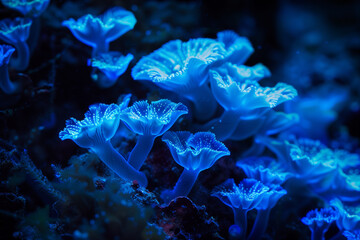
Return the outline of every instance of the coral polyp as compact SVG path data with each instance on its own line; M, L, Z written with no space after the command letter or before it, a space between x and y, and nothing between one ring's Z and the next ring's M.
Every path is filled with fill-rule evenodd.
M73 18L63 21L62 25L68 28L78 40L89 46L93 48L92 56L94 57L102 53L106 53L109 48L109 43L115 40L133 28L136 23L136 18L131 12L124 9L120 7L115 7L106 11L105 13L98 17L88 14L76 20L73 19Z

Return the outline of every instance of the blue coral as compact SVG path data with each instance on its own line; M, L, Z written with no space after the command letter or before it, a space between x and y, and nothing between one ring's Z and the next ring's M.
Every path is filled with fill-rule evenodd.
M239 65L243 64L254 51L254 50L249 40L245 37L241 37L233 31L229 30L225 30L217 33L217 40L222 43L223 43L226 50L226 61ZM263 69L263 66L259 65L257 65L256 70L259 69Z
M269 157L250 157L240 160L235 164L239 167L244 171L247 177L256 179L266 184L282 184L288 179L293 176L293 173L286 168L282 163L273 158Z
M229 151L223 143L217 141L214 134L207 132L200 132L193 134L189 132L168 132L163 137L163 141L167 144L176 163L184 167L184 169L175 187L172 191L167 190L162 193L162 197L166 203L179 196L187 196L191 190L200 172L211 167L221 157L230 155Z
M266 137L259 137L258 140L269 147L278 157L283 164L299 179L301 179L316 193L328 200L337 197L343 200L350 201L359 201L359 189L355 183L358 178L358 173L355 169L360 165L360 158L358 154L353 154L341 149L331 149L327 147L319 141L310 139L302 138L298 139L290 136L285 140L280 141Z
M127 106L113 104L109 105L105 104L96 104L89 107L89 111L85 112L85 119L80 121L73 118L67 120L65 129L59 133L59 139L64 140L69 139L74 141L78 145L84 148L88 148L95 152L102 161L120 177L125 180L130 181L137 180L141 186L147 186L147 180L145 175L132 167L121 154L114 149L110 141L114 135L120 123L120 113L123 109L122 108Z
M305 217L301 219L302 222L309 227L312 233L311 238L313 240L323 240L326 232L330 226L331 223L335 221L339 218L339 214L338 211L337 211L332 208L324 208L320 209L317 209L309 211Z
M8 45L0 45L0 89L6 94L10 94L14 93L17 89L17 85L10 81L8 70L8 65L11 57L13 53L15 50L12 46Z
M241 134L247 136L249 131L253 133L252 129L257 129L261 126L262 122L261 116L283 102L290 100L297 96L297 91L291 86L284 83L279 83L274 87L262 87L253 79L252 75L242 75L239 67L231 64L225 64L225 65L215 70L210 70L210 79L212 91L217 101L224 109L222 116L214 122L214 121L208 126L210 130L216 134L219 139L224 140L230 138L236 129L238 125L241 125L240 120L251 120L247 130ZM262 78L266 76L266 71L261 74Z
M136 18L131 12L124 9L120 7L115 7L106 11L105 13L98 17L88 14L76 20L72 19L65 20L62 25L68 28L78 40L89 46L93 47L92 57L94 57L109 50L109 43L115 40L133 28L136 23Z
M346 230L348 231L352 231L360 228L360 210L359 203L355 202L348 202L340 201L342 200L336 198L330 201L330 205L337 209L338 213L339 213L339 217L336 222L337 223L337 227L342 231Z
M348 239L346 240L360 240L360 229L356 229L358 230L350 231L344 231L343 235Z
M135 102L132 106L125 109L119 114L121 119L129 129L135 133L140 135L136 145L130 154L128 161L135 169L140 169L152 148L155 138L162 135L172 127L172 126L180 116L188 113L187 107L181 103L175 103L163 98L162 100L151 102L150 104L146 101Z
M4 19L0 21L0 40L1 40L15 47L17 53L17 57L12 59L11 66L20 71L24 70L28 67L30 55L28 43L27 45L26 41L29 36L30 29L32 24L32 20L27 18L17 18L13 19Z
M192 39L186 42L179 40L174 40L164 44L161 48L146 56L141 58L132 70L132 77L136 80L145 80L150 81L162 88L177 93L191 101L194 105L195 109L195 116L202 121L210 119L215 113L217 105L206 82L207 82L208 72L209 68L223 59L225 55L225 50L222 44L212 39L198 38L200 39Z
M280 198L287 194L287 191L280 186L281 185L273 184L268 184L265 186L269 187L269 191L265 192L260 202L256 208L257 210L257 214L254 225L253 225L251 233L249 235L248 240L253 240L260 239L261 237L265 232L268 225L268 222L271 210L275 207Z
M247 212L257 207L258 207L266 193L271 189L259 181L254 179L246 178L241 181L237 186L233 179L229 179L219 186L214 189L212 195L218 198L226 205L232 208L234 213L234 219L235 225L240 226L240 236L237 237L240 239L246 239L247 223Z
M37 17L43 13L49 4L51 0L1 0L2 4L7 7L10 8L15 9L20 12L25 16L32 17Z
M102 53L89 60L89 65L94 68L98 69L104 74L99 76L99 75L93 76L94 81L101 87L106 88L113 86L116 82L119 77L125 72L129 64L133 58L133 54L128 54L125 56L119 52L110 52Z

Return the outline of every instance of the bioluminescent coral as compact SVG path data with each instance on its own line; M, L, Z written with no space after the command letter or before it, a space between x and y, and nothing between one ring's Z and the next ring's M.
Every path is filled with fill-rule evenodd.
M215 133L220 140L224 140L229 138L235 130L238 125L238 120L243 119L257 119L271 109L284 102L292 99L297 96L296 90L291 86L284 83L277 83L275 87L262 87L255 81L248 80L238 72L239 67L229 64L227 64L222 67L215 70L210 70L210 79L212 91L217 101L224 109L224 111L220 118L214 122L211 122L211 126L210 130ZM254 128L258 127L258 123L253 125Z
M30 28L32 24L32 20L27 18L17 18L13 19L4 19L0 21L0 40L1 40L15 47L17 55L16 58L12 58L10 65L17 70L22 71L28 67L30 55L28 45L26 42L27 38L28 40Z
M132 106L125 109L120 113L119 117L129 129L139 135L136 145L129 155L128 161L135 169L139 170L150 152L156 137L160 136L170 129L172 126L180 116L188 113L187 107L181 103L175 103L163 98L162 100L151 102L150 104L146 101L135 102Z
M241 37L233 31L229 30L224 30L226 31L218 32L217 35L217 39L218 41L223 43L225 47L226 51L226 61L239 65L243 64L254 51L254 50L249 40L245 37ZM263 65L256 65L257 67L253 70L257 70L262 69Z
M344 202L337 198L330 201L330 205L336 208L339 214L339 217L336 222L337 223L337 227L342 231L346 230L348 231L352 231L360 228L360 207L358 202L347 202L349 203Z
M344 231L343 234L347 239L348 240L360 240L360 229L356 229L358 230L350 231Z
M356 172L352 172L348 178L346 178L346 169L353 167L355 167L360 164L360 157L356 154L352 154L344 150L333 150L327 147L319 141L303 138L297 139L293 137L289 137L287 140L281 141L266 137L258 137L257 141L260 141L267 146L277 155L279 159L290 171L294 173L296 178L300 179L310 186L314 192L327 199L335 198L335 196L343 200L359 200L358 194L360 190L353 183L357 176Z
M261 237L264 233L265 232L268 225L268 221L270 214L271 210L275 207L280 198L287 194L287 191L280 186L281 185L273 184L269 184L265 185L270 189L266 192L265 192L261 200L257 206L258 207L254 207L257 209L257 214L254 225L250 234L249 235L248 240L256 240L261 238Z
M240 119L235 131L234 131L229 139L234 140L241 140L252 135L254 135L255 140L252 145L243 155L244 157L251 156L257 156L261 154L265 147L260 141L256 141L257 136L265 136L277 134L295 125L299 122L299 117L296 113L291 114L287 114L282 112L277 112L271 109L265 115L260 118L253 120L242 120ZM254 131L248 131L249 125L253 126L252 129ZM248 133L244 135L245 131Z
M348 98L350 90L340 85L335 85L331 86L325 85L326 86L319 87L310 91L305 95L300 95L296 101L287 102L285 105L285 111L288 112L297 113L300 120L297 125L290 129L290 132L300 137L316 139L326 142L328 141L327 131L331 123L333 123L337 118L340 111L344 106ZM318 114L314 114L315 111Z
M118 52L113 51L111 52L102 53L89 60L89 66L99 69L105 76L92 74L94 80L100 87L107 88L113 86L118 78L125 72L129 64L133 58L133 54L128 54L125 56Z
M37 17L43 13L49 4L50 0L1 0L2 4L7 7L10 8L15 9L20 12L25 16L30 17Z
M120 7L115 7L106 11L105 13L98 17L88 14L76 20L72 19L65 20L62 25L68 28L78 40L89 46L93 48L92 56L94 57L109 50L109 44L133 28L136 23L136 19L132 12L126 10Z
M119 106L115 104L108 105L104 104L97 104L89 106L89 111L85 113L85 119L80 121L73 118L66 121L66 128L59 133L59 139L64 140L69 139L74 141L78 145L84 148L88 148L95 152L102 161L120 177L128 181L137 180L141 186L147 186L147 181L146 176L132 167L119 152L114 149L110 141L114 135L120 123L120 114L127 105L121 105Z
M330 226L332 222L336 221L339 217L339 215L338 211L337 211L332 208L323 208L321 209L317 209L309 211L306 216L301 219L302 222L309 227L312 233L311 238L313 240L321 240L325 239L324 235Z
M196 118L203 121L211 118L214 114L217 108L217 104L207 84L208 72L209 68L214 64L223 59L226 51L221 43L211 39L200 38L198 39L192 39L187 42L183 42L180 40L174 40L164 44L161 48L142 58L140 60L132 70L132 77L136 80L144 80L151 81L160 87L173 92L190 100L194 105Z
M8 66L11 56L15 50L12 46L8 45L0 45L0 89L6 94L10 94L14 93L17 89L17 85L10 81L8 70Z
M245 173L247 177L256 179L260 181L265 184L282 184L293 175L282 163L273 158L267 157L250 157L237 161L236 165L242 169Z
M189 132L168 132L163 136L162 140L167 144L176 163L184 167L183 171L173 190L165 190L161 195L162 199L167 203L179 196L187 196L190 192L200 172L209 168L221 157L230 155L229 151L223 143L217 141L214 134L207 132L199 132L192 134Z
M269 191L269 187L263 184L259 181L254 179L246 178L241 181L237 186L233 179L229 179L219 186L214 189L212 195L218 198L226 205L232 208L234 215L234 224L240 227L240 234L237 239L246 239L247 223L247 212L257 207L260 203L265 193Z
M358 163L357 165L349 166L345 166L339 169L338 170L338 175L336 181L334 181L334 186L335 186L333 191L334 197L338 197L346 201L353 201L360 202L360 157L355 154L349 154L344 151L340 151L343 157L339 156L339 151L337 151L336 154L339 159L345 159L347 160L352 159L351 163Z

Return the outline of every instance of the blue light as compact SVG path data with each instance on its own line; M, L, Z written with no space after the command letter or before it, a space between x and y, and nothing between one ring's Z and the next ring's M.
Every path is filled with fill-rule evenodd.
M51 0L1 0L4 6L8 7L9 8L15 9L22 13L24 15L30 17L37 17L43 13L49 4Z
M133 28L136 23L136 19L134 15L129 11L125 10L120 7L115 7L108 10L102 15L98 17L88 14L76 20L70 19L63 21L62 25L68 28L78 40L89 46L93 47L93 51L92 56L94 57L100 54L108 51L109 47L109 43L115 40Z
M30 28L32 24L32 20L27 18L17 18L13 19L4 19L0 21L0 39L9 44L13 45L16 49L18 57L12 60L11 64L16 70L23 71L28 67L30 55L29 50L28 44L26 42L29 36Z
M106 77L100 77L96 80L97 84L103 87L110 87L114 85L116 81L126 70L129 64L133 58L132 54L123 55L119 52L106 52L99 55L89 60L89 65L100 70Z

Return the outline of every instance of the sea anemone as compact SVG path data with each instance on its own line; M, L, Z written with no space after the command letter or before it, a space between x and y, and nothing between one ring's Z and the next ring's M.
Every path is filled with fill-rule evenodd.
M160 100L149 103L146 101L135 102L132 106L125 109L119 115L120 118L130 130L140 135L136 144L129 156L128 161L136 170L140 169L152 148L155 138L163 134L168 131L180 116L188 113L187 107L181 103L175 103L165 99Z
M133 54L128 54L125 56L118 52L113 51L111 52L102 53L89 60L89 66L99 69L105 76L101 75L100 76L93 74L92 76L94 80L100 87L107 88L113 86L118 78L125 72L129 64L133 58Z
M342 231L346 230L348 231L352 231L358 229L360 229L360 207L358 202L344 202L337 198L330 201L330 205L336 208L339 214L339 217L336 222L337 223L337 227Z
M0 89L6 94L10 94L14 93L17 89L17 87L14 83L10 81L8 70L8 64L11 57L11 56L15 50L12 46L8 45L0 45Z
M225 50L222 44L212 39L199 38L197 39L192 39L187 42L183 42L180 40L174 40L165 44L159 49L141 59L132 70L132 75L135 80L144 80L151 81L160 87L178 94L191 101L195 107L195 114L196 118L203 121L212 117L216 110L217 105L206 82L209 68L224 58Z
M210 79L212 91L217 101L224 109L224 111L220 118L211 122L211 126L208 125L210 131L214 132L220 140L226 140L232 135L239 123L239 119L248 120L256 120L255 122L250 121L249 128L242 134L248 136L248 132L254 132L251 130L258 128L262 123L262 121L257 121L262 116L271 109L284 102L292 99L297 96L296 90L291 86L284 83L279 83L274 87L262 87L256 82L258 81L249 80L239 73L238 66L230 64L225 64L225 65L214 70L210 70Z
M5 6L9 8L15 9L20 12L25 16L30 17L37 17L43 13L47 7L50 1L51 0L1 0L4 6Z
M84 148L88 148L95 152L102 161L120 177L125 180L130 181L137 180L140 185L145 187L147 184L147 180L145 175L135 169L127 162L123 156L114 149L110 141L114 135L120 123L120 113L126 105L120 105L113 104L109 105L105 104L96 104L90 106L88 111L85 114L85 119L80 121L73 118L66 121L66 128L59 133L59 139L64 140L69 139L74 141L78 145Z
M223 143L217 141L214 134L207 132L200 132L193 134L189 132L167 132L162 139L168 146L175 161L175 162L184 167L184 169L180 177L173 190L165 190L161 195L162 199L167 203L179 196L187 196L191 190L200 172L209 168L221 157L230 155L229 151Z
M360 229L352 231L344 231L343 234L347 239L348 240L360 240Z
M271 149L277 156L280 161L292 172L296 178L300 179L305 183L310 186L313 191L326 199L337 197L343 200L352 201L359 200L358 194L359 190L353 182L357 179L358 174L350 169L356 169L356 166L360 165L360 157L356 154L352 154L344 150L333 150L327 147L319 141L310 139L302 138L297 139L291 135L284 140L277 140L267 137L260 137L256 138Z
M115 40L133 28L136 23L136 18L131 12L124 9L120 7L115 7L106 11L105 13L98 17L88 14L78 19L79 20L70 19L63 21L62 25L69 28L69 29L77 39L87 45L93 47L92 57L94 57L109 50L109 43Z
M269 191L269 187L263 184L259 181L254 179L246 178L241 181L237 186L233 179L229 179L219 186L214 189L212 195L218 198L226 205L232 208L234 213L234 224L240 227L240 234L237 239L246 239L247 223L247 212L257 207L260 203L265 193Z
M256 208L257 210L257 214L254 225L253 225L251 233L249 235L248 240L255 240L260 239L264 232L265 232L268 225L268 221L272 208L274 208L280 198L287 194L287 191L280 186L281 185L273 184L267 184L269 185L265 185L270 189L266 192L265 192L261 200L257 206Z
M324 235L330 226L330 224L338 219L339 217L338 211L337 211L332 208L324 208L320 209L317 209L309 211L305 217L301 219L302 222L309 227L312 233L311 238L313 240L322 240L324 239Z
M256 179L266 184L282 184L288 179L294 175L288 170L286 168L282 163L273 158L269 157L249 157L244 159L237 161L236 165L242 169L245 173L247 177Z
M239 65L243 64L254 51L254 50L249 40L245 37L241 37L233 31L229 30L225 30L217 33L217 40L220 42L224 44L226 51L226 61L232 63ZM261 69L263 67L259 65L258 65Z
M28 67L30 55L28 45L26 42L27 38L28 40L30 28L32 24L32 20L28 18L16 18L14 19L4 19L0 21L0 40L1 40L15 47L17 54L17 58L12 58L11 65L13 67L17 70L22 71Z

